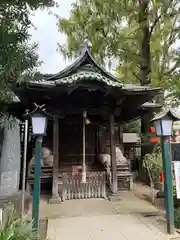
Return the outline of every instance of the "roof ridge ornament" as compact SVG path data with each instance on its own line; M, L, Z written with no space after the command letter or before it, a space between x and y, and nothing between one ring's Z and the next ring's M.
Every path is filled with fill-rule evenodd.
M88 38L85 38L84 43L83 41L84 48L85 50L89 50L89 52L92 48L92 44Z
M88 51L90 53L92 48L92 44L88 38L85 38L83 42L80 44L80 48L79 53L80 55L84 54L84 52Z

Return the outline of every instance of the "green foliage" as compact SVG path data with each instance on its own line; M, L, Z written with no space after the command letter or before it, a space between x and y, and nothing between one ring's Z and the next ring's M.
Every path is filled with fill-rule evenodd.
M22 220L18 217L17 217L16 213L12 204L8 204L5 209L4 212L3 217L3 221L0 227L0 239L3 240L36 240L34 232L32 230L32 224L31 222L27 222L27 220Z
M140 133L141 128L140 125L141 127L140 123L141 124L139 120L137 120L124 124L123 128L123 132L126 133Z
M174 213L174 219L175 227L178 229L180 229L180 208L175 208Z
M7 99L7 94L11 99L10 89L10 85L14 82L20 79L22 80L22 77L20 78L22 74L33 71L35 67L39 66L40 62L38 61L37 48L37 44L27 44L30 37L28 33L29 28L33 26L30 17L37 8L48 7L55 5L53 0L34 0L18 1L2 0L0 3L0 60L0 96L1 100Z
M161 173L163 168L162 165L162 156L161 149L159 148L154 152L150 154L146 154L144 157L143 162L143 166L147 169L151 183L154 184L158 183L159 182L159 178L160 174Z
M116 60L117 66L115 70L116 74L122 82L142 83L142 78L147 78L151 81L151 85L161 87L169 91L175 97L180 97L179 77L178 68L180 65L180 52L178 48L175 44L179 38L180 21L179 4L179 0L167 1L150 1L114 0L110 1L106 0L78 0L72 7L71 13L68 19L63 18L59 20L59 31L63 33L67 36L67 44L58 46L60 51L65 57L71 58L76 55L84 38L88 38L92 44L92 53L100 63L105 64L112 65L112 61Z
M174 178L173 180L173 196L177 197L176 196L176 183Z
M10 115L5 114L1 113L0 116L1 116L0 121L0 127L4 128L11 129L17 126L19 126L20 121L16 118Z

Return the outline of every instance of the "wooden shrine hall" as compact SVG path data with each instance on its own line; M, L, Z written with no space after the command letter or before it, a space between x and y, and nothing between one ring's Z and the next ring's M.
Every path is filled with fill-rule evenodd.
M43 140L43 146L51 150L52 164L42 165L41 176L42 183L51 182L52 186L52 199L56 201L75 198L105 197L107 190L107 183L112 194L116 194L123 189L130 188L130 178L131 176L128 161L117 161L117 150L123 159L122 124L135 119L140 118L151 111L154 111L155 104L152 104L153 97L160 93L160 88L143 87L129 84L124 84L118 79L112 75L99 65L91 55L89 47L85 46L77 59L74 63L58 73L53 75L44 76L38 81L30 81L16 85L13 90L20 100L16 107L19 113L23 113L26 109L33 110L35 104L46 106L46 111L54 116L48 120L47 133ZM30 136L28 142L28 166L27 181L33 185L33 165L29 166L33 153L34 148L33 137ZM29 136L31 127L29 124Z

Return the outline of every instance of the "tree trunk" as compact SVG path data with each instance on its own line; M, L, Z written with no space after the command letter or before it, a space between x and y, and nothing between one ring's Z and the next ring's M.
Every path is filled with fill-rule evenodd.
M151 67L150 60L150 29L148 17L149 11L149 0L139 0L139 26L141 30L141 34L140 53L141 58L140 63L140 82L141 86L148 85L150 82L150 71ZM141 122L141 126L142 144L143 142L143 136L146 135L148 131L149 121L152 116L149 115L147 116L142 117ZM139 166L139 175L142 176L146 175L143 169L143 158L146 153L150 150L147 145L142 145L141 148L141 160Z
M149 14L149 0L140 0L139 2L140 4L139 9L139 26L141 30L142 37L141 39L140 54L141 58L140 63L140 76L141 86L146 85L150 83L150 76L149 74L151 69L150 58L150 29L148 16Z

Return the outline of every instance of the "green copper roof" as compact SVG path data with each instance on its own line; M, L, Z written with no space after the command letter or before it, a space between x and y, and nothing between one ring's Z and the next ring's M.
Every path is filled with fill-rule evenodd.
M102 82L108 85L108 86L117 87L122 87L123 85L122 83L117 81L113 81L105 76L97 72L89 71L81 71L72 75L59 79L55 80L56 85L63 84L67 84L78 83L76 82L86 80L93 81L97 81Z
M56 74L43 75L39 81L30 81L26 82L26 87L34 87L34 88L38 87L47 89L54 88L57 86L60 87L67 88L71 85L75 85L75 84L87 86L88 89L91 84L99 83L103 84L107 87L112 88L110 87L117 88L121 91L136 94L141 93L152 92L156 92L161 90L157 88L153 88L145 86L138 86L131 84L123 84L120 79L113 75L97 63L91 54L87 45L81 53L79 57L69 66L62 70Z
M104 83L109 86L116 87L122 87L123 85L120 81L119 79L114 76L104 68L97 63L91 54L89 50L89 47L85 46L85 47L78 58L70 65L56 74L49 75L49 76L45 75L43 76L45 81L51 82L53 81L60 85L61 84L68 84L77 82L85 80L89 81L94 80Z

